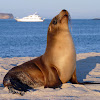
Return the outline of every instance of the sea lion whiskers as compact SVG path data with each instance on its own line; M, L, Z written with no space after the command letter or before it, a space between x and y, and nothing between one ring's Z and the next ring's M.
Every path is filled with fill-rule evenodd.
M66 12L64 16L68 16L68 23L70 26L72 31L72 25L70 13L66 10L67 14L66 15ZM63 10L62 9L62 11L63 11Z
M71 27L71 32L72 30L72 22L71 17L69 11L68 14L68 19L70 27Z
M72 26L70 13L66 10L61 10L65 12L64 16L67 16L68 18L68 23L70 26L72 31Z

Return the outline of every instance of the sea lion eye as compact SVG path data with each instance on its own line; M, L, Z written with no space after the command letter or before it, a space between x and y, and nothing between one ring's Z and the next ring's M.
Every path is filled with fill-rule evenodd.
M56 25L57 23L57 18L55 17L53 21L53 24Z

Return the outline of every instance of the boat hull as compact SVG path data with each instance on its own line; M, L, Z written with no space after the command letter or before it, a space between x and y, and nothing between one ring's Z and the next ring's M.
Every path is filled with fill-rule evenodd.
M28 20L18 19L14 19L18 22L43 22L45 20Z

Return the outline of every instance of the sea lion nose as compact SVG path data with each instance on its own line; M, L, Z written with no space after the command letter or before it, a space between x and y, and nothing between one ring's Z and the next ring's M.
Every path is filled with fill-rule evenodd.
M66 12L66 10L64 8L62 11Z

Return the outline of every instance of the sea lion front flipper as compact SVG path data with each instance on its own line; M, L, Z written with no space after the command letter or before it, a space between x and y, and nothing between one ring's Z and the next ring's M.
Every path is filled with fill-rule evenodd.
M39 67L39 68L43 74L44 76L44 87L47 88L55 88L59 87L62 83L58 75L57 71L55 67L51 67L45 66L44 62L42 60L42 56L39 57L35 59L34 60L34 64Z
M55 67L51 67L51 69L49 69L49 73L47 78L46 81L45 88L55 88L60 87L62 83L58 75L58 73Z
M76 67L74 71L74 72L70 80L69 81L74 84L79 84L78 80L77 82L76 71Z

